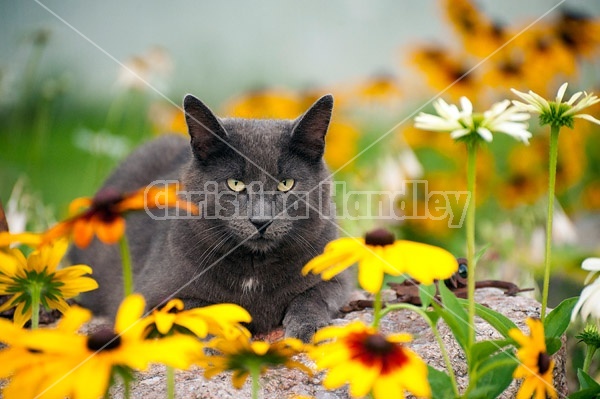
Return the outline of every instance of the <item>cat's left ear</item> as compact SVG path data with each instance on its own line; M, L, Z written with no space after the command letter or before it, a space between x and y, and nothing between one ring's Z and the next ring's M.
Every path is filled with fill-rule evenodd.
M290 146L295 151L306 157L312 161L319 161L323 155L325 144L325 136L327 132L331 118L334 100L332 95L328 94L317 100L302 116L297 119L293 129Z

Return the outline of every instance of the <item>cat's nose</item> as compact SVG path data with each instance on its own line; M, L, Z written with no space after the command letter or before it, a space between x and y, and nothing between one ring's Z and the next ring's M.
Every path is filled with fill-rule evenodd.
M260 233L262 235L268 227L272 222L272 219L256 218L251 218L250 221L256 228Z

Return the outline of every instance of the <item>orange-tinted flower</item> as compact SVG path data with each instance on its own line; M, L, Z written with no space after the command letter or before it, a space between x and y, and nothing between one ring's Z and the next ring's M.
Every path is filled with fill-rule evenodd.
M354 322L346 326L341 327L337 326L327 327L318 331L315 335L314 340L318 345L309 354L314 359L319 370L327 370L327 374L323 382L323 386L328 389L339 388L345 384L349 384L349 392L352 397L363 397L372 392L374 399L387 398L404 398L404 391L408 391L419 397L431 397L431 390L427 377L427 365L419 356L405 346L412 338L409 334L397 334L385 336L374 328L366 326L360 322Z
M583 13L572 10L562 9L560 18L558 20L555 27L555 34L564 45L568 49L575 55L589 57L595 55L600 47L600 20L591 17Z
M158 187L154 186L144 187L136 191L128 193L122 193L110 187L105 188L98 192L94 198L77 198L70 205L70 213L75 215L49 229L43 236L42 244L48 243L60 237L72 234L74 242L79 248L85 248L90 244L94 236L106 244L113 244L119 241L125 231L125 222L124 213L129 211L155 208L178 207L192 213L198 213L198 207L181 199L176 195L180 187L176 184ZM76 214L77 210L83 207L88 207L83 211Z
M475 72L469 72L471 67L465 63L465 56L453 56L441 47L429 47L424 47L412 52L412 64L416 65L418 69L424 73L427 82L430 87L436 91L445 90L445 94L456 100L463 96L475 101L482 88L481 79L477 76Z
M233 99L225 105L225 114L235 117L246 118L264 118L287 119L295 119L305 111L302 107L300 98L296 94L280 89L259 89Z
M327 134L325 138L326 142L324 158L331 169L336 170L344 166L349 169L353 163L351 160L358 152L358 141L360 137L360 133L356 127L348 121L344 121L334 117L330 124Z
M504 28L500 25L493 22L485 15L469 0L445 0L444 8L451 23L455 30L459 35L466 51L478 57L485 57L494 52L506 42L509 38Z
M358 99L361 105L375 105L380 106L382 105L397 106L402 94L397 78L395 76L387 74L379 74L371 77L358 83L352 90L354 98Z

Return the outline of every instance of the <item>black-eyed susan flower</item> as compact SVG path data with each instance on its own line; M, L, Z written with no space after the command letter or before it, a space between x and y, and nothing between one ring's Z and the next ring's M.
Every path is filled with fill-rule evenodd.
M560 127L565 126L572 128L574 124L574 118L579 118L584 119L596 124L600 125L600 121L589 114L579 113L584 109L600 102L600 100L596 95L582 91L574 93L567 102L562 102L569 83L563 83L559 89L555 101L549 101L532 91L526 93L511 89L514 94L521 98L524 102L513 100L513 104L521 111L539 114L540 124Z
M386 398L403 398L406 390L418 397L431 397L431 390L427 377L428 373L427 366L423 360L405 345L412 340L410 334L395 334L386 336L373 327L369 327L359 322L354 322L343 327L337 326L327 327L318 331L313 339L316 345L308 354L316 361L317 370L327 370L327 374L323 382L323 386L328 389L336 389L348 383L351 397L363 397L371 393L375 399Z
M496 103L488 110L482 113L473 113L473 105L467 97L460 97L461 110L455 104L449 104L440 98L433 104L438 116L421 112L415 119L415 127L425 130L448 132L453 139L458 140L473 138L480 138L488 142L493 141L493 133L505 133L520 141L527 143L532 134L527 130L528 126L526 122L530 117L529 113L521 112L517 107L509 107L510 101L506 100Z
M114 329L104 329L87 336L76 334L82 324L90 320L92 314L84 309L72 307L60 322L57 329L42 329L31 331L18 329L6 321L0 319L0 341L7 344L8 348L0 351L0 377L12 375L10 383L3 392L5 398L44 397L56 398L69 397L74 399L103 397L107 390L115 367L137 370L145 370L150 363L161 363L178 368L187 368L202 349L201 343L192 337L181 335L157 339L144 339L144 330L147 325L141 317L146 303L141 295L131 295L124 300L117 314Z
M297 339L287 338L271 343L263 341L252 341L250 333L246 330L244 332L230 339L218 337L210 341L206 346L217 352L216 354L202 357L198 362L204 369L204 376L209 379L221 373L229 371L233 372L232 379L233 386L237 389L241 389L248 377L252 375L254 387L258 382L258 377L271 368L279 367L296 368L309 374L313 373L308 367L293 358L306 350L306 345ZM252 394L256 394L255 389Z
M535 394L535 399L544 399L548 396L552 398L557 398L556 390L553 385L553 371L555 363L547 353L546 348L543 322L538 319L527 318L526 323L530 330L530 335L526 335L518 329L513 329L509 331L510 337L516 341L519 347L517 351L517 357L520 363L513 373L513 377L519 379L524 379L517 394L516 399L523 399L530 398Z
M570 9L562 9L561 14L554 27L555 33L557 37L564 45L570 51L577 56L591 57L597 53L600 46L600 21L596 18L594 18L581 12Z
M69 306L65 300L76 296L80 293L98 288L97 282L87 275L92 274L92 269L86 265L75 265L58 270L58 266L67 249L68 245L67 239L56 240L53 244L46 245L33 252L26 259L21 251L15 249L10 252L16 262L11 263L0 262L0 295L11 295L10 299L0 306L0 312L15 307L14 319L15 325L22 326L35 314L37 318L37 309L40 303L47 308L56 309L63 313L67 311Z
M302 270L303 275L310 273L321 274L323 279L328 280L354 264L358 262L358 279L361 287L374 294L381 289L385 273L394 276L406 274L423 284L427 285L432 284L434 280L442 280L450 277L458 269L458 264L455 258L448 252L441 248L421 243L401 240L395 240L394 235L385 229L377 229L366 234L364 238L340 238L329 243L325 248L324 253L316 257L306 264Z
M43 243L48 243L59 237L72 235L75 244L81 248L87 247L95 235L106 244L116 244L125 232L125 223L124 212L155 208L178 207L192 213L197 213L199 209L195 205L185 201L178 197L177 192L180 187L176 184L158 187L154 186L145 187L133 192L123 193L109 187L105 188L98 192L94 198L77 198L70 205L70 214L75 215L64 221L59 223L47 231L43 237ZM80 208L88 208L81 212L77 213Z
M428 46L416 49L411 53L411 64L414 64L420 71L424 73L427 84L436 91L442 90L453 99L457 99L462 96L466 96L472 99L476 99L484 87L480 78L472 69L472 65L468 64L464 55L457 55L448 53L445 48Z
M156 335L161 336L171 335L175 333L192 334L200 338L205 338L208 334L222 336L226 338L231 338L240 334L241 328L240 323L248 323L252 320L250 314L243 308L234 304L219 304L203 307L184 310L184 303L179 299L172 299L163 308L154 310L152 314L147 317L152 323L148 327L149 330L148 335L152 337Z

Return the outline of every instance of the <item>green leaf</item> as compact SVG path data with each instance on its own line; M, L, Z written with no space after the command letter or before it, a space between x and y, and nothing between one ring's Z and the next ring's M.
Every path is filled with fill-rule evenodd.
M427 309L430 305L436 294L436 284L425 285L421 284L419 286L419 296L421 300L422 305L421 305L423 309ZM444 285L444 282L439 283Z
M547 315L544 324L545 337L549 338L558 338L562 336L566 330L570 322L571 314L579 298L575 296L574 298L570 298L563 301Z
M505 316L500 313L493 310L480 304L476 304L476 314L483 319L499 332L504 338L510 339L508 334L509 330L514 328L518 328L515 323ZM468 301L465 299L457 299L462 304L464 308L468 308Z
M446 373L438 370L428 365L428 380L431 388L432 394L432 399L446 399L455 397L451 379Z
M485 254L491 245L490 243L489 243L484 246L474 255L475 263L477 264L482 256Z
M580 384L580 388L581 390L593 388L599 388L600 390L600 384L599 384L590 376L582 369L580 367L577 371L577 376Z
M474 374L476 378L470 382L474 385L469 387L466 397L470 399L485 399L494 398L503 393L513 380L513 374L518 362L511 351L504 351L495 355L481 363Z
M567 399L596 399L600 397L600 387L596 387L598 388L590 388L579 391L572 394L567 397Z
M501 350L507 346L513 343L513 340L505 339L500 340L493 340L481 341L474 344L471 348L471 363L469 369L471 370L477 367L480 363L485 361L493 354Z
M435 311L426 311L425 313L431 321L432 325L436 325L438 320L439 320L440 316L438 312L434 310Z
M553 337L549 337L551 338L546 338L545 343L546 341L546 351L548 355L552 355L557 352L561 348L562 344L561 338Z
M465 352L468 353L467 349L469 337L469 331L468 316L467 314L454 294L443 284L439 284L439 290L444 308L433 302L433 306L444 320L451 330L454 336Z

